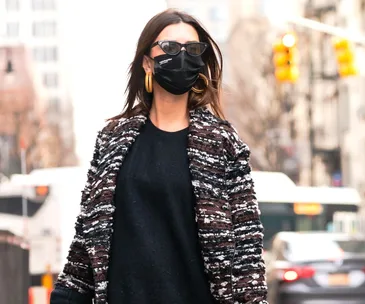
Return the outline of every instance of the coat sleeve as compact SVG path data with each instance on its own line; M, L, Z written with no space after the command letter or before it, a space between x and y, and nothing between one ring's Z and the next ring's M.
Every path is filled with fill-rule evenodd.
M258 203L256 199L249 161L250 151L247 145L242 142L238 137L237 133L233 132L231 139L231 144L227 167L227 193L231 208L232 220L234 236L234 254L232 262L232 281L234 304L268 304L267 300L267 288L265 274L265 265L262 257L263 249L263 227L260 218L260 213Z
M86 250L83 232L84 210L89 200L93 184L94 184L96 171L98 167L100 155L100 150L101 132L99 132L96 141L92 160L87 175L87 181L81 196L81 209L75 224L75 232L73 240L71 244L67 258L66 263L55 284L55 289L51 295L51 304L57 304L68 303L69 295L72 295L79 294L75 297L80 300L74 303L90 303L94 295L94 286L93 275L89 256Z
M58 286L56 286L51 295L50 303L53 304L91 304L92 302L92 298L91 294L83 294L76 291L72 289Z

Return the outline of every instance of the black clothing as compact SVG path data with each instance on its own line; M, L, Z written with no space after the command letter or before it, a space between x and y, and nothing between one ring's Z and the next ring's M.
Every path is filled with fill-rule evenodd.
M115 195L115 209L111 254L108 275L108 304L209 304L214 303L209 289L208 280L204 272L204 268L199 244L195 219L195 200L191 182L187 152L187 141L188 129L175 132L166 132L155 127L149 119L128 153L118 174Z

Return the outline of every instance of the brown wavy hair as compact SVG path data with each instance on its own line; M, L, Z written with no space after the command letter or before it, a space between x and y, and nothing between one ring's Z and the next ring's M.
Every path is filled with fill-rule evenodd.
M143 68L143 61L144 55L149 55L151 46L163 29L169 25L183 22L194 27L198 34L200 41L208 43L209 46L202 56L205 66L202 72L209 80L209 85L202 94L197 94L190 90L189 95L188 106L189 110L195 109L204 106L208 106L215 115L221 118L225 118L220 104L220 92L222 77L222 69L223 61L221 52L217 44L199 22L193 17L186 13L172 9L168 9L154 16L146 25L139 38L134 59L129 68L129 77L126 89L127 99L123 110L121 114L110 119L127 118L141 114L148 115L152 105L153 93L148 93L145 88L144 82L145 76L145 72ZM205 84L199 79L194 87L200 88L204 88Z

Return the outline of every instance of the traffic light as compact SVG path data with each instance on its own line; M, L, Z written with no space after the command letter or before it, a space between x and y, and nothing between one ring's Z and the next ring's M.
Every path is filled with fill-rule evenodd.
M46 271L44 275L42 275L41 280L41 285L44 287L48 289L52 289L53 287L53 278L50 266L51 265L47 265L46 267Z
M334 41L334 47L336 55L338 70L340 77L345 77L357 75L358 73L357 67L356 67L354 51L351 43L349 40L341 38L336 38Z
M273 49L274 55L273 59L275 67L275 75L276 79L280 82L291 82L293 83L297 81L299 77L298 61L297 38L294 33L287 33L273 45Z

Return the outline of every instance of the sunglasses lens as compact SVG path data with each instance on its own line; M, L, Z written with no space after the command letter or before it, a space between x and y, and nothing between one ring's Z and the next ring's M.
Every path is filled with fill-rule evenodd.
M180 45L172 41L165 41L161 43L161 49L166 53L170 55L175 55L179 53L181 48Z
M205 51L207 47L206 44L196 42L198 43L189 43L186 47L186 49L189 55L193 56L197 56L202 55L204 51Z

